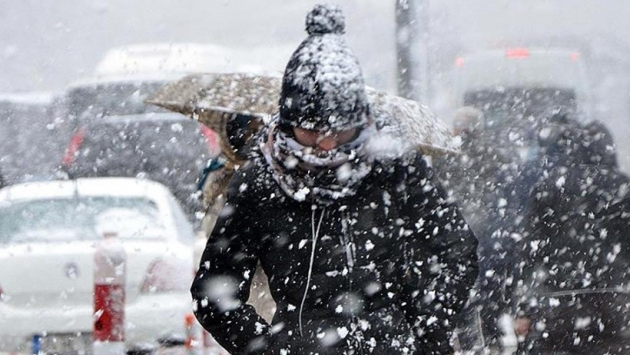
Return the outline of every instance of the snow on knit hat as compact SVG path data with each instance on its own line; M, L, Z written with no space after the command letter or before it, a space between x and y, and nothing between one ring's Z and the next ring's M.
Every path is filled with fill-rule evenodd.
M294 52L286 68L283 80L280 101L280 125L285 128L296 127L311 130L343 130L364 126L368 123L369 109L364 80L357 58L346 44L343 35L345 31L345 19L339 7L331 5L316 5L306 18L306 30L309 35Z

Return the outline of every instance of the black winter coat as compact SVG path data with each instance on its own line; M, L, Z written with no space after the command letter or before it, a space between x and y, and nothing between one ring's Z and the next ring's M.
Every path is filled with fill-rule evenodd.
M626 234L630 225L630 198L627 194L630 188L630 180L615 169L602 169L596 166L583 164L578 165L563 164L554 167L543 180L534 187L527 219L530 221L530 230L524 240L523 259L526 265L524 275L525 285L532 288L532 292L539 294L576 289L608 288L627 284L630 279L628 275L630 268L630 240Z
M630 223L630 180L616 168L616 156L610 151L614 145L610 134L597 128L592 131L565 125L552 143L547 146L545 172L534 186L526 208L527 226L522 246L524 265L523 279L533 294L539 294L585 288L607 288L628 284L628 270L630 266L630 244L626 234Z
M535 341L546 351L562 351L598 354L627 354L628 350L617 351L618 346L626 349L630 344L622 335L630 322L630 294L610 292L621 287L627 290L630 283L630 242L627 233L630 222L630 200L628 194L630 183L629 179L614 169L601 169L593 165L556 165L540 183L534 188L530 213L531 231L523 240L523 284L525 293L521 304L520 311L537 322L546 324L545 336ZM603 346L612 346L605 352ZM585 318L587 322L577 326Z
M231 354L389 354L447 354L453 352L449 344L452 316L460 311L477 276L476 239L455 207L446 203L443 190L435 182L432 171L420 158L412 163L378 164L362 182L357 195L336 201L328 206L294 200L286 196L274 181L263 162L256 160L238 172L230 185L228 201L206 246L192 289L197 319ZM271 326L246 302L255 268L259 261L269 279L270 289L278 307Z
M525 208L525 231L518 250L522 251L522 284L525 291L520 310L536 323L545 325L543 332L535 326L530 338L543 353L627 354L630 344L626 334L630 320L630 297L628 293L630 265L630 243L627 232L630 222L630 179L617 170L612 140L598 138L599 127L594 132L568 127L547 148L545 163L540 165L542 171Z

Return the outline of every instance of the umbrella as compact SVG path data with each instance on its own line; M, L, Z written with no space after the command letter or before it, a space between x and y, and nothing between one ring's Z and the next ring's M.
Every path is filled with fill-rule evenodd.
M228 138L234 136L233 132L228 132L240 118L237 129L241 130L242 140L246 140L262 126L265 118L277 113L282 79L279 75L266 75L239 73L229 74L193 74L166 86L146 102L188 115L207 125L218 133L221 138L222 151L233 164L242 163L246 158ZM414 146L425 154L432 155L455 151L451 135L446 125L440 120L425 106L417 102L370 88L367 91L375 121L383 131L405 143Z
M376 122L382 131L399 140L415 147L427 155L436 155L457 151L451 132L445 123L430 111L428 107L417 102L368 87L367 92L372 112Z
M235 132L228 132L232 127L232 123L238 123L241 138L244 142L262 126L265 116L269 116L276 112L281 82L281 77L270 75L258 75L242 73L226 74L214 74L206 73L189 75L165 87L145 102L190 116L211 128L219 134L222 151L228 159L228 164L241 164L247 157L239 151L239 147L233 145L229 137L234 136ZM237 118L248 118L238 122Z

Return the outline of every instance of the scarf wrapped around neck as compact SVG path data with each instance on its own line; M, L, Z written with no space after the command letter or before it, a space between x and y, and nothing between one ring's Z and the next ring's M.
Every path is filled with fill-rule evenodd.
M330 204L340 198L355 195L363 178L369 174L372 169L372 162L368 157L365 147L367 141L376 130L372 124L364 128L355 140L329 151L303 146L292 137L281 130L274 121L268 128L266 132L261 136L260 147L272 176L286 194L297 201L304 201L308 199L325 204Z

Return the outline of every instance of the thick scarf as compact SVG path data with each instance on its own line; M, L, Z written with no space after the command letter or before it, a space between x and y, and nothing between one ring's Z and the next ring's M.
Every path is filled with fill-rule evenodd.
M292 137L287 135L273 122L267 129L266 134L261 135L260 147L273 177L285 193L297 201L304 201L308 199L325 204L330 204L340 198L355 195L358 187L363 178L371 172L372 165L365 148L367 140L376 131L372 124L364 129L355 140L330 151L322 151L301 145Z

